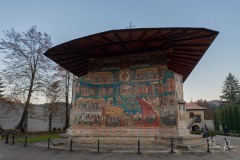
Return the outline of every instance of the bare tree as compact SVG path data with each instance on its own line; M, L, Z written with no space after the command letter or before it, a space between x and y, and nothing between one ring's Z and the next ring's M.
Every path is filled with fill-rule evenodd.
M4 93L3 95L4 89L4 85L3 84L2 77L0 77L0 100L3 100L4 98Z
M3 71L6 80L8 81L11 92L15 93L15 95L20 95L25 104L24 111L21 119L17 127L19 129L24 130L24 121L29 107L34 94L35 93L41 92L48 82L48 78L52 64L43 54L44 52L52 46L51 37L46 33L42 33L37 31L36 26L34 26L25 32L20 33L13 29L5 31L5 38L0 41L0 47L2 51L6 54L5 59L6 68Z
M57 74L56 72L55 76L58 77L61 82L61 87L63 91L65 99L65 103L66 107L65 105L66 110L65 114L66 114L65 126L66 130L69 126L69 122L70 110L69 106L70 100L69 100L71 96L72 81L75 79L75 76L68 71L61 67L62 66L57 66Z
M56 104L58 104L64 100L64 97L63 92L61 86L61 81L59 80L52 80L52 83L47 87L46 88L46 97L48 105L48 110L52 112L57 112L59 109L58 105Z

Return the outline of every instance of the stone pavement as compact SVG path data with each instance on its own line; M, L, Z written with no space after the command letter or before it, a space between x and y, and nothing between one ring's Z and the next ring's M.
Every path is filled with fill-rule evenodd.
M14 144L16 145L8 144L4 144L4 141L0 141L0 160L17 160L15 159L22 160L45 160L49 159L54 160L64 160L81 159L88 160L92 159L105 160L109 159L113 160L117 159L124 160L144 160L151 159L156 160L154 159L179 160L187 159L202 160L209 160L210 157L213 160L225 159L236 160L240 160L240 147L235 149L237 151L230 150L232 151L225 151L221 148L212 155L211 153L206 153L206 147L202 151L194 149L186 151L187 150L176 150L176 153L168 153L166 146L161 146L158 148L148 148L148 150L161 150L165 152L151 152L153 153L146 152L147 148L143 146L142 150L142 154L137 154L136 149L133 147L131 152L127 152L115 151L119 149L123 149L122 146L115 146L114 152L106 150L102 151L100 147L100 153L97 153L97 148L94 148L90 145L86 145L85 150L84 150L78 146L78 150L76 145L74 150L71 153L68 148L56 149L50 148L48 151L46 142L42 142L46 147L42 146L43 147L36 147L36 145L28 145L28 147L24 147L23 144ZM230 141L230 145L240 146L240 138L234 137L227 137ZM220 141L225 137L221 136L216 136L217 141ZM125 148L126 151L130 148Z
M233 153L238 153L240 156L240 137L231 137L227 136L227 137L217 135L219 136L213 137L213 139L212 141L210 137L209 140L209 144L210 152L214 155L218 153L224 153L228 152ZM201 148L197 148L191 147L194 149L190 149L190 151L199 152L206 152L206 148L207 146L205 143ZM225 151L229 149L227 148L230 148L230 151ZM223 139L226 138L227 142L227 144L225 140ZM229 147L226 146L228 145ZM205 140L206 142L206 139ZM240 160L240 157L239 158Z
M100 140L100 143L99 148L100 152L105 153L113 152L116 153L137 153L138 151L138 146L137 142L134 144L102 144ZM171 149L172 148L168 145L162 144L154 145L150 145L140 144L140 149L141 153L169 153ZM77 143L73 141L72 150L76 151L74 152L85 151L98 152L98 144L97 142L93 144L83 144ZM49 144L51 149L55 149L66 150L64 151L70 150L70 141L68 144L62 145L58 145L54 146L53 144L54 143L57 141L53 140L53 141L54 142ZM46 141L44 142L40 142L33 144L36 147L46 148L47 147L47 143ZM185 149L178 149L174 148L174 153L175 151L177 153Z

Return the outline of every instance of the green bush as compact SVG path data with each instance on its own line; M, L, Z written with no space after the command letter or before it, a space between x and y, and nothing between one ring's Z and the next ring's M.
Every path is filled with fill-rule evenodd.
M209 130L208 132L208 136L211 137L216 136L216 132L212 130Z
M63 129L59 128L58 127L58 131L61 131Z

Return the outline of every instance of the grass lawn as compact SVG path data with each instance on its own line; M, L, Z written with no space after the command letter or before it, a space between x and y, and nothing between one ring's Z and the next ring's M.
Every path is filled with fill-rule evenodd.
M49 137L52 139L56 139L60 138L59 133L48 133L46 134L40 134L28 135L27 142L30 143L38 142L43 141L47 141ZM25 141L25 136L22 136L18 138L14 141L17 143L24 143Z

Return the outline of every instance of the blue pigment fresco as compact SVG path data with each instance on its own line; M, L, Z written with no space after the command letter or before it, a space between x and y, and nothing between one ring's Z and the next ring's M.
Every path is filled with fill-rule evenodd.
M103 70L89 74L79 78L75 87L76 89L76 109L74 117L73 124L82 126L115 127L139 126L144 127L156 127L164 125L175 125L176 119L176 90L175 81L176 77L174 73L170 71L157 67L135 67L118 70L120 69Z

